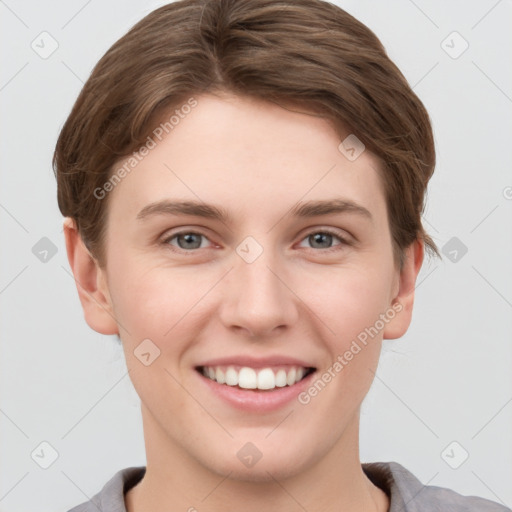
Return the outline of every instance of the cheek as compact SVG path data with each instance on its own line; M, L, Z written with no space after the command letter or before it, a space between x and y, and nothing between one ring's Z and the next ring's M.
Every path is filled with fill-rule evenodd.
M162 413L162 404L166 403L167 415L191 406L178 382L183 378L180 362L189 345L193 333L192 328L201 328L197 316L201 309L192 307L204 293L201 288L196 290L181 272L153 268L124 261L119 264L111 275L111 293L116 319L126 329L120 330L127 367L134 386L142 400L153 412ZM144 353L150 354L144 362ZM172 396L172 402L167 400Z
M335 426L333 430L341 434L348 421L355 413L371 386L378 363L381 349L382 329L375 330L375 325L387 307L386 299L387 293L385 281L376 279L375 274L363 273L353 270L344 269L344 271L330 272L330 278L321 293L317 290L310 297L308 305L320 319L317 324L321 330L320 336L328 353L316 379L307 390L302 403L308 403L306 410L315 418L331 418Z
M301 296L307 297L306 304L317 316L322 322L340 351L355 338L367 328L373 326L381 314L388 308L389 286L387 275L384 269L373 270L369 267L363 268L348 267L344 268L328 269L323 277L311 275L307 279L308 284L303 289Z
M141 262L125 261L119 264L112 275L110 285L115 318L125 328L120 330L127 366L133 370L131 377L138 388L151 386L152 379L158 380L157 375L163 375L164 367L177 378L181 378L183 370L188 364L187 353L200 337L200 333L205 330L211 317L207 310L211 305L209 291L216 282L199 271L192 272L190 268L165 268L159 265L149 267ZM142 352L145 346L159 356L151 364L152 372L141 373L145 369L137 355ZM179 395L177 388L172 390L175 396ZM169 386L173 387L172 381Z
M111 274L110 284L114 312L119 321L124 324L130 333L149 337L153 336L160 340L190 311L204 292L205 283L199 279L198 271L194 274L183 268L167 269L156 266L149 266L142 261L132 260L120 260Z
M325 379L334 382L331 389L333 401L339 396L344 396L340 410L346 411L354 409L371 386L380 356L383 325L380 315L388 309L389 286L388 271L384 268L373 268L367 266L364 270L360 267L331 269L324 279L310 281L315 285L308 287L311 291L307 304L320 320L317 325L321 326L322 336L330 357L326 362Z

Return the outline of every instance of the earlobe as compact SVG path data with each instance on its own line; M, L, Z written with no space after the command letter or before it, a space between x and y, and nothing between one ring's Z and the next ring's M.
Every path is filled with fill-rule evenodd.
M400 270L398 291L392 301L392 307L396 314L387 324L382 335L384 339L394 339L399 338L405 334L410 325L412 318L416 280L422 265L424 256L424 242L421 240L416 240L405 250L405 261L401 272Z
M84 244L73 219L65 217L63 225L68 260L75 280L79 297L87 324L95 331L105 335L119 334L117 323L114 317L108 289L103 269L101 269Z

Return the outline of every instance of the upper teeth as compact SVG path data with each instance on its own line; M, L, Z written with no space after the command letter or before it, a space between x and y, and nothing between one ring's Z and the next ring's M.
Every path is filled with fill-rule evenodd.
M278 387L290 386L301 380L304 376L307 370L303 367L295 366L277 369L268 368L255 369L248 367L241 367L238 369L233 366L223 367L218 366L214 367L202 367L202 372L204 376L221 384L225 384L229 386L237 386L247 389L252 389L269 390Z

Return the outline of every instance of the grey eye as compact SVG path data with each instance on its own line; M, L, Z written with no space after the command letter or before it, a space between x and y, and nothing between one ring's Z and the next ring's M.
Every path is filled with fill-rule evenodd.
M319 233L312 234L308 236L308 240L312 245L312 247L319 248L330 248L332 244L333 239L333 235L328 233L318 232Z
M188 249L196 249L201 248L202 237L204 239L204 235L198 233L190 232L180 233L174 235L166 240L166 242L172 245L177 245L181 249L187 250ZM171 241L176 239L178 242L177 244L171 243Z

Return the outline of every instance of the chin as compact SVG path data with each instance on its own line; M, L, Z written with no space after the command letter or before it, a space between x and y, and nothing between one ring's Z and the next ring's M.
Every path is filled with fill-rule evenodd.
M257 482L266 483L284 480L298 475L316 462L310 459L303 448L292 448L289 444L287 452L275 447L262 448L260 452L253 444L247 443L240 448L226 449L219 453L212 453L210 458L205 459L204 454L198 458L199 463L212 472L224 477L229 474L229 479L244 482ZM229 452L234 453L231 457Z
M264 463L261 459L256 465L251 468L240 467L240 464L227 463L221 472L216 472L224 476L229 475L229 479L241 482L264 483L269 483L277 481L282 481L295 476L301 472L302 468L297 466L294 462L288 462L281 460Z

